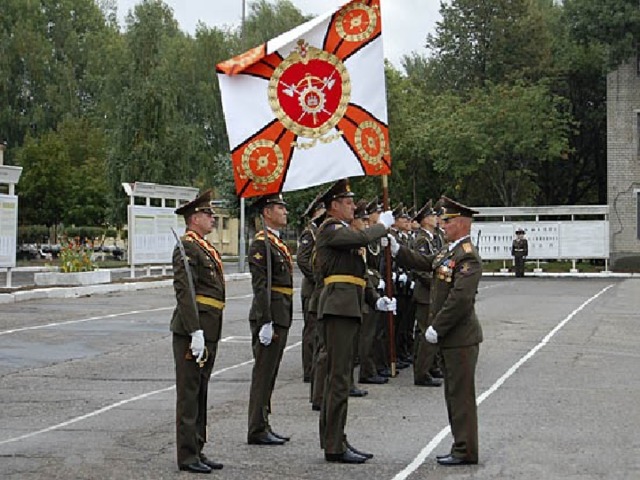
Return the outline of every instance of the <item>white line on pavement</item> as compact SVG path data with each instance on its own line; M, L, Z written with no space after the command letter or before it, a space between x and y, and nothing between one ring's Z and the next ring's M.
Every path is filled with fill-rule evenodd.
M557 332L561 329L578 313L593 301L615 285L611 284L606 287L580 305L551 330L542 340L512 366L486 391L477 397L477 405L479 405L485 400L509 379L521 366L535 355L540 349L546 345ZM411 463L396 475L392 480L404 480L421 466L426 459L440 443L450 432L450 427L448 426L440 431L418 454Z
M119 317L124 316L155 312L168 310L172 310L176 306L172 306L168 307L164 307L144 310L134 310L120 313L96 316L82 319L72 320L32 326L0 331L0 336L15 333L26 331L42 329L74 324L92 321ZM227 301L249 298L253 296L251 293L246 295L236 296L227 298Z
M4 440L0 441L0 446L10 443L26 439L62 428L101 414L130 403L150 397L154 395L171 391L175 389L175 385L152 391L111 404L89 413L79 416L58 424L39 430ZM249 360L213 372L211 376L214 377L235 369L248 365L253 364L255 360ZM299 341L285 348L285 353L290 350L297 347L303 343Z

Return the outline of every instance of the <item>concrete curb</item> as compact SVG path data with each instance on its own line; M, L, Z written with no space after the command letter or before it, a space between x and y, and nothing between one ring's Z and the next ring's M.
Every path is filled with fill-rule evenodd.
M18 291L12 293L0 294L0 304L7 304L40 299L53 299L76 298L83 296L106 294L125 291L134 291L168 287L172 286L173 280L168 279L164 280L122 283L116 283L74 287L57 287ZM250 273L225 274L225 282L233 281L250 278Z

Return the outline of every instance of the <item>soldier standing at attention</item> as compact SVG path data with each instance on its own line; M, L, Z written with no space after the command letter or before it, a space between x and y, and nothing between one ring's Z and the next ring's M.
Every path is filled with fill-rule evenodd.
M248 443L262 445L281 445L288 441L289 437L275 433L269 423L271 400L280 363L286 343L292 319L293 273L292 257L287 246L280 238L280 232L287 224L287 209L281 193L259 197L253 205L255 211L262 216L266 229L258 232L249 248L248 259L252 281L253 299L249 315L254 361L250 390L248 420Z
M172 318L170 328L173 333L173 350L176 378L176 398L177 462L180 470L195 473L210 473L212 469L222 469L223 465L207 458L201 451L207 439L207 419L206 414L208 386L217 351L217 346L221 331L225 298L225 285L222 261L216 249L204 237L214 229L214 220L210 189L192 201L176 209L174 213L185 216L186 232L181 239L182 249L178 244L173 252L174 287L177 303Z
M511 253L514 258L515 270L515 277L524 277L525 266L525 260L528 255L528 241L524 238L525 232L522 228L518 228L515 233L517 237L513 240L512 245Z
M429 313L431 282L431 275L423 271L415 271L413 275L416 283L412 296L416 306L415 316L416 320L415 330L414 361L413 367L414 371L414 385L421 386L439 387L443 382L439 379L433 377L432 372L435 368L435 360L438 347L427 342L424 336L429 324ZM424 256L430 256L437 253L435 231L437 219L436 213L433 209L431 199L418 212L414 218L419 225L413 250Z
M361 320L366 282L366 265L359 249L385 235L393 220L391 211L380 214L379 224L362 231L353 230L349 225L354 217L355 205L348 179L342 179L331 186L322 198L327 210L327 217L318 230L316 238L316 261L324 287L319 298L318 311L318 320L321 325L327 353L327 374L320 417L320 443L325 452L325 459L330 462L353 463L363 463L373 455L357 451L348 443L345 433L348 406L349 390L354 358L354 341ZM393 311L395 302L387 297L379 297L374 306L379 310Z
M309 315L309 302L315 287L315 282L313 277L312 256L315 244L315 236L319 223L317 220L323 216L325 212L324 205L315 198L309 205L302 217L309 220L300 237L298 243L298 248L296 260L299 268L303 275L300 294L303 313L303 320L304 324L302 336L302 349L303 380L306 384L311 381L316 330L316 314Z
M449 453L437 457L438 464L448 466L477 464L479 455L476 399L475 390L475 372L479 350L479 345L482 341L482 330L475 311L475 299L482 274L481 260L470 238L472 218L477 212L444 196L442 202L443 212L441 216L446 239L450 244L435 255L424 256L400 245L393 237L389 237L392 254L398 262L415 269L433 272L431 288L430 323L425 335L426 340L440 347L443 361L445 398L452 435L454 441Z

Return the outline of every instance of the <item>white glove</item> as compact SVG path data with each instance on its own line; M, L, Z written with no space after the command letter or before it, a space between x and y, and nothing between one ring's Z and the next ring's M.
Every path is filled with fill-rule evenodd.
M259 335L259 342L265 346L269 346L272 340L273 336L273 321L265 324L260 328Z
M376 302L376 310L386 312L393 312L395 313L397 302L395 298L389 298L384 296L379 298Z
M205 343L203 330L195 330L191 335L191 341L190 348L193 356L196 357L196 361L199 362L202 358L204 354L205 347Z
M426 341L430 343L435 344L438 342L438 335L434 328L430 325L425 333L425 337Z
M408 278L406 274L405 273L401 273L398 277L398 282L401 284L405 284L408 280Z
M399 244L393 235L388 234L387 237L389 239L391 251L392 256L396 256L400 248Z
M384 290L386 286L386 285L385 281L381 278L378 283L377 288L379 290Z
M412 281L410 284L410 288L412 291L415 287L415 281Z
M397 276L396 272L392 272L392 282L395 282L397 277Z
M388 210L386 211L381 213L377 222L383 224L387 229L392 225L394 224L395 220L392 211Z
M389 240L385 237L387 236L380 238L380 244L382 248L386 248L389 244Z

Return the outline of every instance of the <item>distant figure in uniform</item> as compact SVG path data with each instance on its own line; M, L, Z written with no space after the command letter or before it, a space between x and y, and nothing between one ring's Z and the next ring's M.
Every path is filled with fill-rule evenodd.
M225 298L225 285L222 262L219 253L204 237L215 228L210 189L192 201L176 209L174 213L185 216L186 232L181 241L185 256L177 245L173 252L174 287L177 303L172 318L170 328L173 333L173 350L176 378L176 400L177 462L180 470L195 473L210 473L212 469L222 469L223 465L207 458L201 451L207 439L207 419L206 414L208 386L215 359L221 331Z
M260 445L281 445L289 441L289 437L275 433L269 424L269 415L271 411L271 399L292 320L293 272L292 257L287 246L280 238L280 231L287 225L287 208L281 194L274 194L261 197L252 205L255 212L261 216L266 228L257 232L248 252L248 258L252 282L253 298L249 316L254 362L252 374L249 401L248 424L248 443Z
M515 270L515 277L524 277L525 267L525 260L528 255L528 242L526 238L524 238L525 232L522 228L516 229L516 237L513 241L512 245L511 254L514 258Z
M324 285L318 304L318 321L321 325L326 350L327 374L319 422L321 447L325 453L325 459L330 462L353 463L363 463L373 455L359 451L350 445L345 434L350 384L353 366L355 340L361 320L367 282L365 260L361 253L361 248L384 236L393 220L391 211L382 213L377 224L359 232L349 226L354 217L355 205L348 179L338 181L329 188L323 198L327 211L327 218L318 229L316 240L316 260L320 279ZM378 310L393 311L396 302L386 297L367 298Z
M477 212L446 197L442 197L442 221L446 239L450 243L435 255L424 256L400 245L393 237L389 236L391 251L399 263L418 270L432 271L429 323L425 336L428 342L439 346L442 353L445 397L449 421L454 442L448 454L437 456L438 464L446 466L477 464L479 455L477 415L475 384L475 373L480 344L483 339L482 330L475 311L475 300L482 273L481 259L471 241L470 232L473 215Z
M442 384L440 371L437 379L434 374L437 369L436 358L438 346L427 342L424 336L429 325L429 315L431 283L431 274L423 271L413 271L416 285L413 291L413 300L416 306L415 311L415 325L414 362L413 366L414 374L414 384L417 386L438 387ZM419 224L414 244L414 251L425 256L435 255L439 250L436 245L437 212L433 209L431 199L417 212L413 220Z

